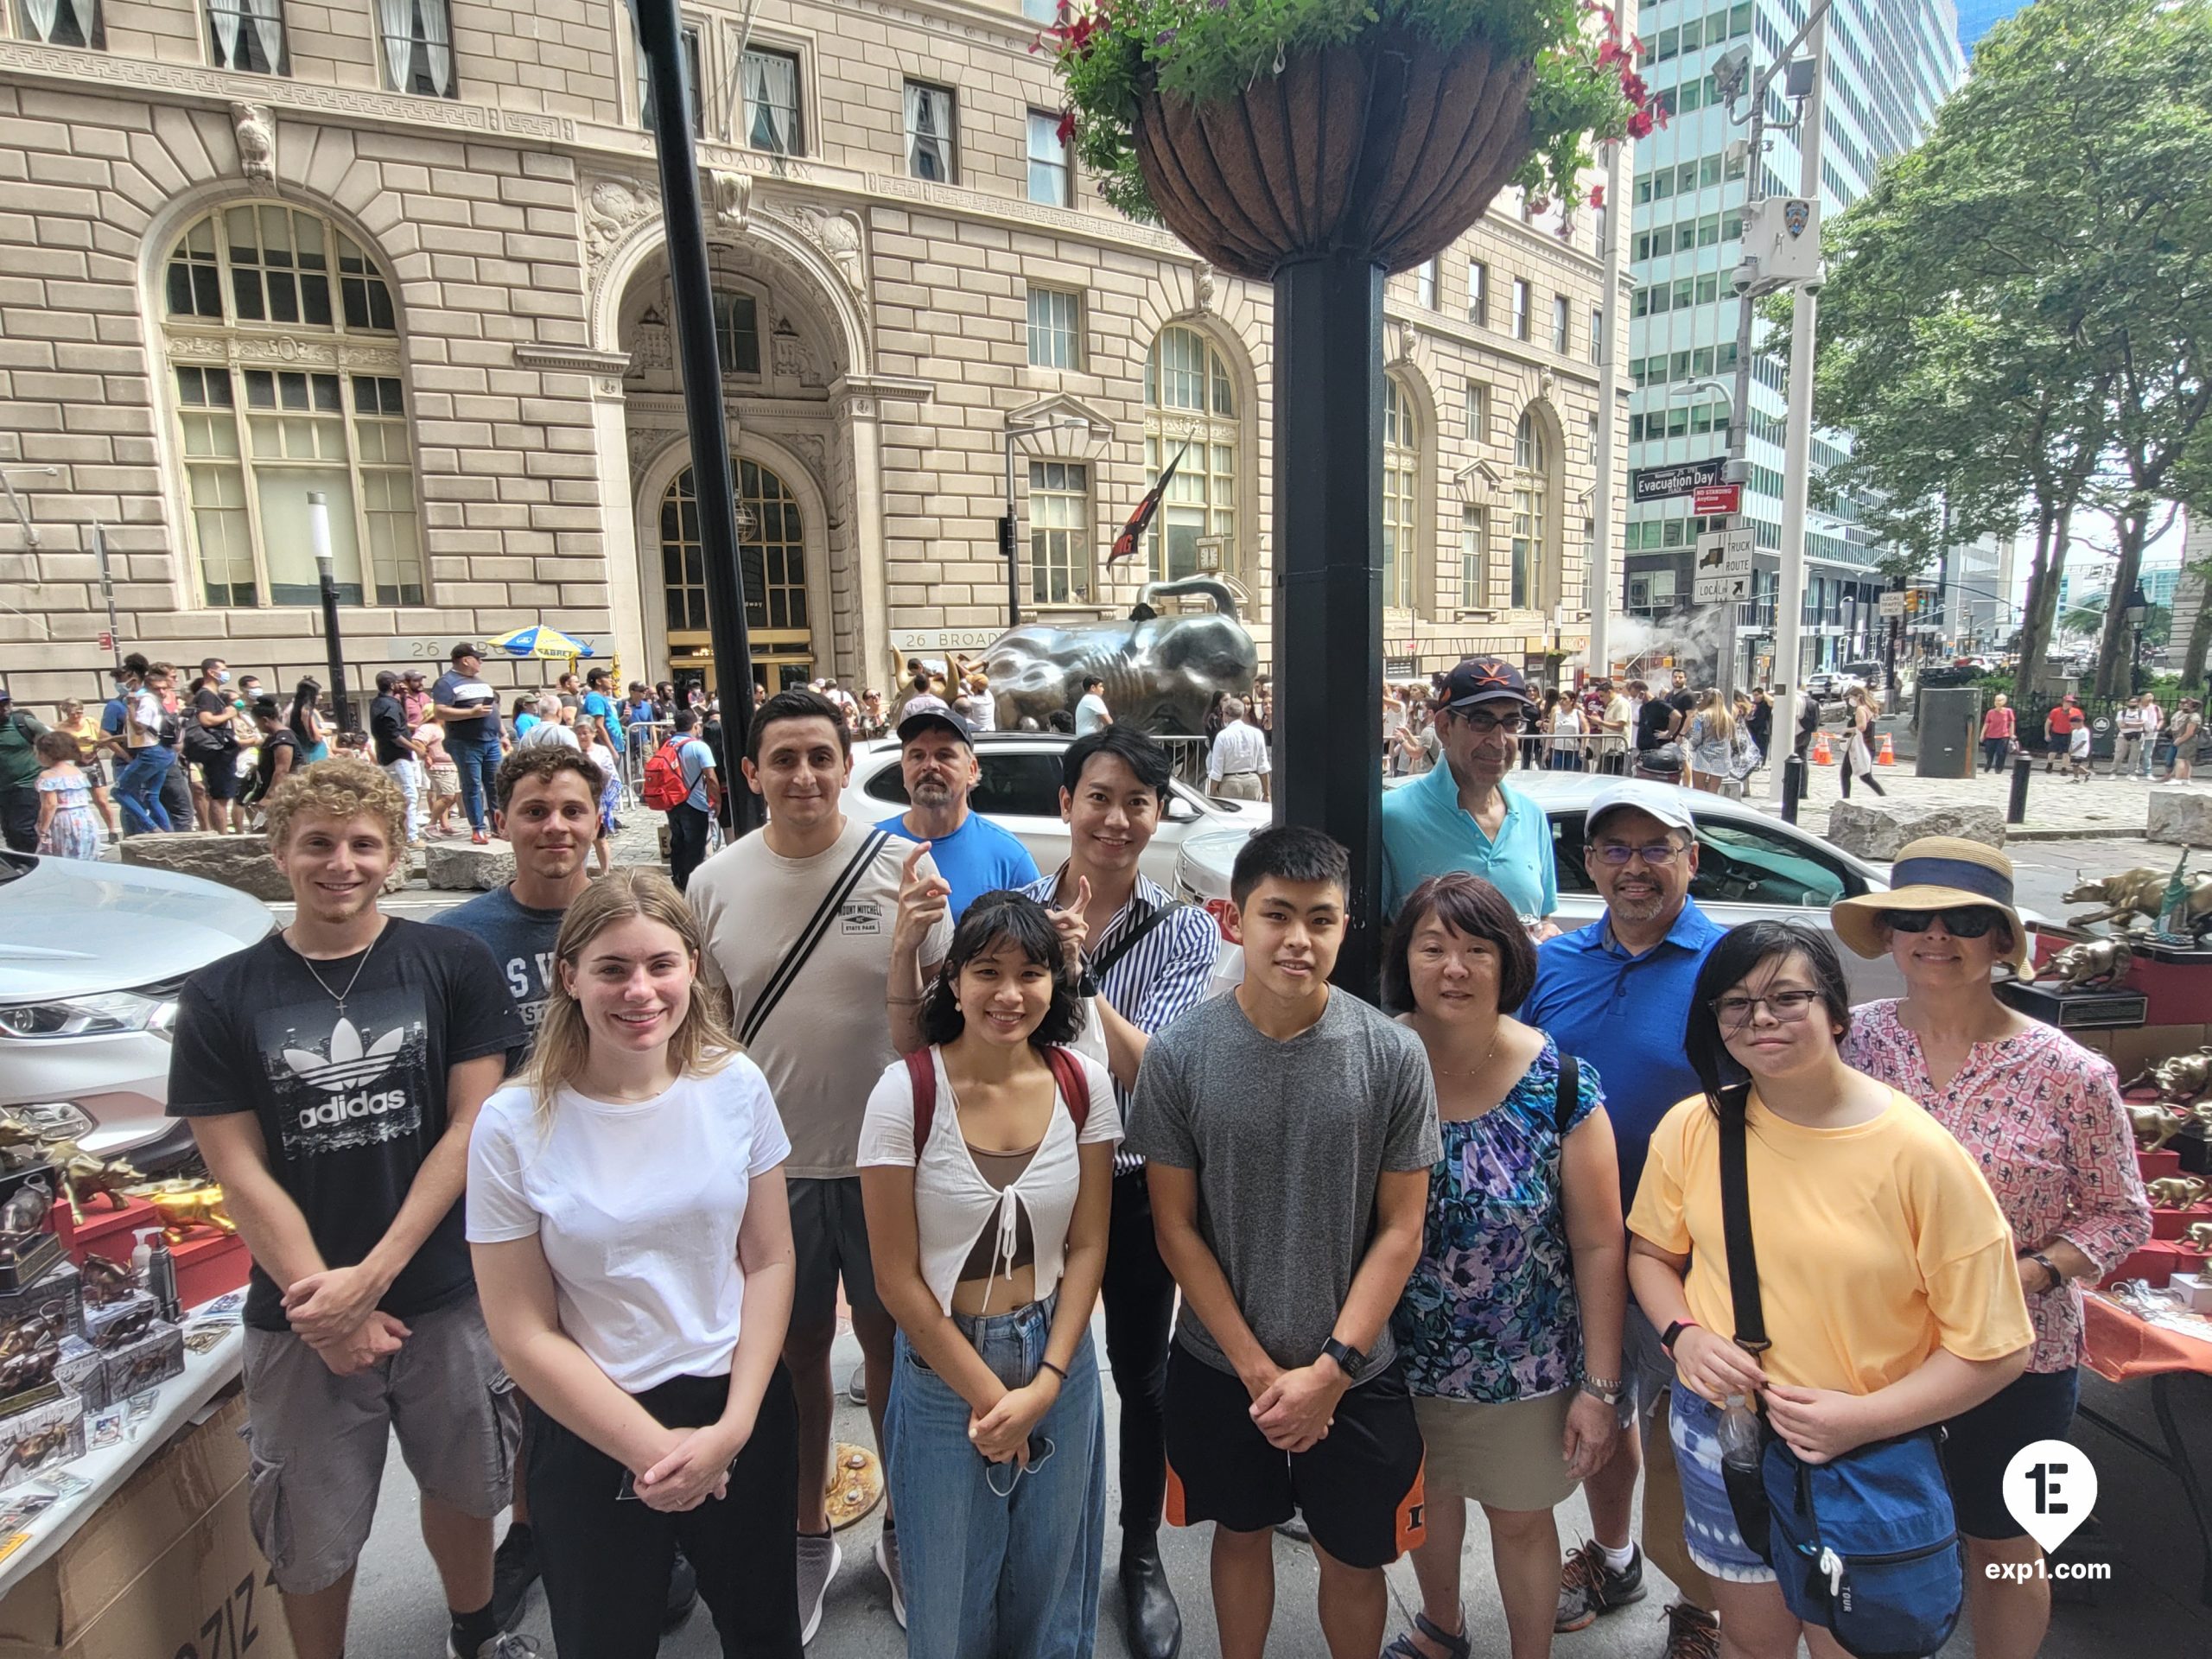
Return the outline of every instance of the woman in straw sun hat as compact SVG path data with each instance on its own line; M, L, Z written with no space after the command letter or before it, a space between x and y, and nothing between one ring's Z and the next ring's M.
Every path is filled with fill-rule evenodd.
M2050 1615L2048 1581L2037 1576L1993 1581L1987 1570L2000 1561L2033 1568L2040 1550L2007 1512L1999 1489L2012 1454L2035 1440L2064 1438L2074 1414L2083 1340L2081 1283L2096 1281L2151 1236L2150 1216L2113 1066L2053 1027L2029 1020L1997 1001L1993 975L1999 963L2024 976L2030 961L2025 933L2013 903L2012 867L2005 854L1973 841L1931 836L1907 844L1893 864L1891 889L1838 902L1831 911L1835 934L1861 957L1891 956L1906 981L1906 995L1858 1007L1841 1052L1849 1065L1910 1096L1936 1116L1974 1157L2010 1224L2036 1336L2028 1370L1989 1401L1949 1422L1946 1461L1967 1555L1967 1601L1977 1653L1989 1659L2027 1659L2040 1645Z

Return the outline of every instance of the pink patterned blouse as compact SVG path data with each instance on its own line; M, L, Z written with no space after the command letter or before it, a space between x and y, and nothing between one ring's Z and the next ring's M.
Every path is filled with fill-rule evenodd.
M2000 1041L1976 1043L1948 1088L1935 1090L1916 1036L1898 1020L1896 1001L1885 999L1855 1008L1842 1057L1856 1069L1907 1094L1932 1112L1974 1158L2013 1230L2017 1249L2036 1249L2062 1236L2107 1272L2151 1236L2148 1205L2112 1065L2054 1028L2040 1025ZM2028 1369L2035 1373L2069 1370L2083 1355L2083 1319L2080 1286L2070 1282L2062 1289L2028 1299L2037 1337Z

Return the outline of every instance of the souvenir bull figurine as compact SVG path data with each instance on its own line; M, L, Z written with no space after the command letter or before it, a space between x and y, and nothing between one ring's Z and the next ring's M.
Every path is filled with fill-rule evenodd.
M85 1301L94 1306L105 1306L129 1297L137 1288L129 1266L97 1255L86 1255L80 1265L80 1283Z
M2155 1152L2163 1147L2188 1120L2183 1115L2157 1104L2141 1105L2130 1103L2125 1107L2139 1150L2144 1152Z
M236 1233L236 1224L223 1208L224 1194L220 1185L209 1184L188 1187L152 1191L145 1195L162 1221L171 1241L180 1241L195 1227L211 1227L228 1235Z
M2139 917L2146 924L2156 923L2171 874L2154 869L2140 868L2094 880L2084 878L2078 870L2076 884L2061 898L2063 904L2089 903L2103 906L2090 914L2071 918L2071 925L2084 927L2101 922L2114 922L2125 930ZM2212 874L2197 874L2185 878L2190 895L2186 905L2184 929L2196 934L2212 930Z
M1104 697L1117 721L1157 734L1203 734L1206 713L1217 690L1241 696L1249 691L1257 667L1256 645L1239 620L1235 596L1226 584L1209 576L1147 584L1128 620L1081 622L1063 627L1034 622L1012 628L988 647L984 659L1001 729L1014 729L1027 717L1042 728L1077 702L1085 676L1095 673L1105 682ZM1160 615L1148 601L1184 594L1202 594L1213 601L1213 613Z
M2059 951L2035 975L2037 982L2056 982L2071 989L2111 985L2125 976L2133 964L2133 950L2124 940L2111 938L2077 942Z
M84 1204L87 1198L104 1197L111 1210L127 1209L129 1199L117 1189L127 1183L145 1179L143 1173L124 1159L104 1159L81 1149L73 1139L54 1142L48 1154L70 1207L73 1221L81 1225L86 1220Z
M2212 1045L2196 1051L2176 1055L2150 1066L2122 1086L2131 1090L2149 1080L2158 1089L2160 1103L2186 1107L2212 1089Z
M2153 1208L2183 1209L2196 1203L2207 1190L2207 1181L2194 1176L2161 1178L2146 1183L2145 1190Z
M50 1381L60 1357L60 1344L68 1305L58 1300L47 1304L36 1313L19 1318L0 1330L0 1396L10 1395Z
M0 1459L0 1469L36 1470L68 1443L73 1425L67 1421L50 1424L16 1439L9 1444L3 1459Z
M2197 1223L2191 1225L2187 1230L2187 1242L2194 1248L2199 1250L2212 1252L2212 1223Z

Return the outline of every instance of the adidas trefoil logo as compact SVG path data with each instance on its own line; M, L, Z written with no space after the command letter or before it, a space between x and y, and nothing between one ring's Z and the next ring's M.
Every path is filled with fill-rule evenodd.
M348 1019L339 1018L330 1038L328 1060L311 1052L287 1048L283 1057L298 1077L319 1088L339 1090L364 1086L378 1078L395 1063L405 1034L404 1027L395 1028L365 1048L359 1030Z

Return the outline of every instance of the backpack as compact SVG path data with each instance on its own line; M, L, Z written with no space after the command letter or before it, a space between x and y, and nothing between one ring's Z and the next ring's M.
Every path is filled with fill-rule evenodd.
M645 808L664 812L686 803L694 785L685 780L681 760L681 746L678 739L673 736L646 760L643 772L641 798Z
M913 1146L918 1164L932 1128L936 1099L936 1069L931 1048L927 1045L904 1056L913 1095ZM1078 1137L1086 1124L1090 1102L1089 1084L1079 1058L1071 1049L1049 1046L1043 1050L1063 1100L1066 1103Z

